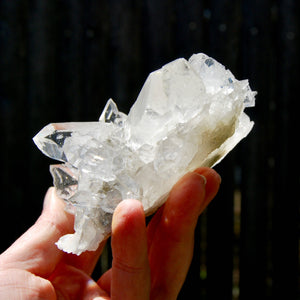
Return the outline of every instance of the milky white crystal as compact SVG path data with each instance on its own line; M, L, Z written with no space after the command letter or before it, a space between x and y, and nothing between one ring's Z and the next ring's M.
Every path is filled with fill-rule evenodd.
M127 115L118 111L116 104L110 99L107 103L98 122L66 123L49 124L34 137L34 142L45 155L65 163L57 165L52 165L50 169L58 195L68 203L68 209L75 214L75 233L62 236L57 243L58 247L64 251L79 254L87 250L95 250L99 244L110 233L113 210L122 199L135 198L142 202L146 214L154 212L165 200L170 190L177 180L187 172L201 166L214 166L243 138L250 132L253 124L244 112L245 107L254 106L255 92L251 91L247 80L238 81L229 70L213 59L201 53L192 56L189 60L177 59L149 75L135 103Z

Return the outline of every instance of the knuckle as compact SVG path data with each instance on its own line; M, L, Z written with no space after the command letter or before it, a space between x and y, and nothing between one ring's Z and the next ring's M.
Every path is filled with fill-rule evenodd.
M114 268L120 271L131 274L137 274L143 272L144 268L143 267L132 264L119 257L117 257L113 259L113 268Z

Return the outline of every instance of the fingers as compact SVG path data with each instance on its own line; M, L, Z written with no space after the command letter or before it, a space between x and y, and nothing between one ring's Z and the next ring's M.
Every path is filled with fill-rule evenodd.
M213 198L217 192L221 180L219 174L208 168L200 168L182 178L173 188L165 205L161 207L151 221L147 229L148 245L145 236L145 225L144 214L140 203L133 200L122 201L115 211L113 219L112 233L113 267L99 279L98 285L114 298L131 299L149 299L149 267L147 261L147 248L150 263L152 280L151 289L151 299L175 299L178 294L186 276L193 253L194 231L199 215Z
M147 239L146 232L145 217L141 203L136 200L123 200L117 207L114 213L112 224L112 251L113 257L111 278L111 295L112 299L146 299L149 297L150 285L150 272L147 253Z
M199 215L213 198L217 191L220 183L220 177L213 170L206 168L202 168L190 173L186 174L173 188L166 203L150 223L148 229L149 242L148 247L152 281L151 286L151 298L156 299L175 299L179 292L186 276L193 255L194 237L194 231L197 221Z
M110 269L106 271L97 282L100 287L109 295L111 294L111 285L112 273L112 269Z
M13 269L8 269L6 270L0 271L0 299L46 299L53 300L57 299L55 291L51 283L47 280L34 275L29 272L25 270Z

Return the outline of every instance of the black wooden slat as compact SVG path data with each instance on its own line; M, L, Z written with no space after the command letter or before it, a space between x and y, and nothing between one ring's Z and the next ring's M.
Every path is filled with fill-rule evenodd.
M233 258L233 208L234 186L234 167L237 163L234 151L216 168L223 178L219 194L209 207L208 212L208 242L207 255L208 285L207 287L208 299L232 299L232 280ZM233 1L224 0L220 1L210 1L210 8L209 34L208 39L209 41L208 54L214 57L225 65L237 76L238 53L237 40L241 27L239 15L240 13L240 6L238 1Z
M57 69L56 58L57 52L56 45L56 37L59 24L57 19L55 2L51 2L47 1L43 2L37 1L31 1L29 6L28 23L26 24L28 29L28 49L27 59L28 65L28 100L30 107L30 122L42 124L43 119L52 112L60 111L57 105L59 101L56 97L56 91L57 87L56 82L56 75Z
M242 65L245 76L249 78L252 88L258 91L256 106L254 110L249 111L255 122L254 130L247 139L241 157L243 163L242 174L242 207L240 273L240 299L252 299L258 295L265 299L270 299L271 281L271 269L272 262L269 254L270 246L270 211L273 201L273 196L270 191L273 186L273 162L274 158L272 152L273 145L269 139L272 137L269 124L272 122L274 113L270 105L274 94L272 83L274 79L272 72L274 51L272 37L272 18L271 1L243 1L243 20L242 43L243 58Z
M206 292L205 280L201 280L200 274L201 270L200 268L202 251L201 247L201 243L205 242L207 241L203 241L203 236L201 236L201 226L203 226L203 222L200 220L198 223L195 233L195 239L194 254L188 274L185 282L181 291L179 295L178 300L182 299L183 300L188 298L195 299L201 299Z
M139 91L145 79L147 74L141 76L142 60L143 54L141 53L142 45L142 37L141 39L142 30L141 26L142 10L141 2L136 0L126 1L119 1L115 0L109 2L109 11L114 12L107 15L107 21L110 27L108 62L108 71L110 83L110 95L119 105L120 110L127 112L136 99ZM103 59L106 60L107 56Z
M55 41L57 54L56 59L56 66L57 70L56 75L56 83L57 87L55 96L59 101L58 112L56 117L58 122L70 121L83 121L83 116L86 109L84 98L83 84L84 72L84 30L83 26L84 16L84 8L83 1L69 1L60 1L56 8L58 27L57 33Z
M30 223L26 226L23 225L23 231L29 224L31 225L34 219L40 214L42 201L47 188L52 184L52 179L49 173L49 162L54 163L49 159L43 159L33 143L32 138L41 128L51 122L61 121L63 113L61 99L57 97L58 91L58 82L57 47L57 33L60 27L56 3L55 1L27 1L28 9L26 23L22 25L27 29L26 41L27 45L26 60L27 68L25 77L27 90L25 101L27 108L25 112L27 120L28 131L26 134L26 140L30 151L28 155L24 154L20 155L20 158L27 162L26 176L28 184L25 197L23 213L25 219L31 217ZM28 204L29 198L32 205ZM17 136L18 132L13 133ZM19 222L20 226L23 223Z
M231 299L232 295L232 279L233 257L233 194L234 182L232 162L234 161L232 156L228 157L222 162L222 166L216 168L223 178L218 195L210 205L208 209L208 217L207 266L207 289L208 299Z
M112 29L109 22L109 1L85 1L85 4L83 8L83 38L81 42L81 45L83 49L82 57L83 61L83 78L81 83L83 88L83 100L86 105L81 105L78 110L83 109L84 113L79 113L85 120L96 120L100 115L101 111L109 97L113 97L111 85L109 83L115 81L110 77L112 67L110 43L109 38ZM73 4L71 0L69 4Z
M173 3L174 1L169 0L165 1L155 0L145 0L144 9L144 18L142 23L144 44L143 50L145 55L146 62L145 62L147 70L152 71L161 67L161 65L171 60L176 58L174 51L174 30L173 28L175 20L175 7Z
M204 48L205 44L204 39L204 5L203 1L186 0L188 1L180 0L182 1L176 1L174 5L175 9L174 14L175 21L174 28L174 46L178 55L186 58L190 57L192 53L204 52Z
M278 94L276 110L276 143L275 178L274 195L272 249L273 268L274 272L273 277L273 297L292 299L299 299L299 227L299 198L298 194L299 184L299 162L295 158L298 153L297 131L299 127L296 120L298 112L296 111L299 106L297 94L299 87L298 73L300 69L299 60L299 3L296 1L286 0L280 2L278 8L278 15L277 58L278 85L276 90Z
M0 33L0 80L1 118L0 122L1 126L1 155L0 159L1 169L1 199L0 210L5 217L7 211L11 217L9 224L7 217L1 218L0 223L0 228L7 228L8 225L10 230L2 230L1 250L4 250L20 233L23 227L18 220L23 220L24 223L28 222L28 217L24 217L22 212L26 206L26 193L28 185L28 169L30 165L24 158L28 156L30 144L27 139L28 127L27 77L28 71L26 58L27 54L27 7L26 2L6 1L0 1L0 14L1 25Z
M241 267L240 271L241 281L240 291L241 295L241 299L253 299L254 295L261 295L264 299L266 295L265 289L266 263L266 204L267 196L266 185L261 183L268 177L267 152L264 137L267 136L264 130L263 108L259 116L255 118L255 126L252 133L248 139L247 147L247 151L242 154L244 159L243 170L242 210L241 255ZM247 21L243 34L247 40L244 47L244 58L248 60L243 63L244 67L249 70L249 75L255 76L259 69L260 74L258 78L262 80L265 76L265 70L269 63L266 57L255 51L257 47L256 45L264 39L262 32L263 32L262 23L258 24L256 20L254 20L256 15L260 15L259 11L260 7L255 6L255 2L251 1L254 7L249 7L249 3L245 4L244 10L251 16L244 15ZM261 83L257 88L259 95L257 98L257 107L266 107L266 102L259 102L264 100ZM251 36L250 30L259 30L260 38L259 42L257 36ZM265 65L261 66L262 61L266 61ZM255 53L251 53L254 49ZM259 190L259 195L256 191Z

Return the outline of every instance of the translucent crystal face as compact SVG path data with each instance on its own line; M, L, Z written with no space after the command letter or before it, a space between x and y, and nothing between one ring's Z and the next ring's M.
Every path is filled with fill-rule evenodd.
M136 101L128 115L118 111L116 104L110 99L107 103L98 122L48 124L34 138L34 142L44 154L64 164L52 165L50 169L58 195L68 203L68 209L75 214L75 233L63 236L57 243L58 247L64 251L79 254L86 250L95 250L99 244L110 232L111 221L113 212L118 203L124 199L135 198L142 202L146 214L154 212L165 200L170 190L177 180L187 172L201 166L213 166L218 162L243 138L249 133L253 125L244 111L245 107L254 106L255 92L251 91L247 80L238 81L229 70L213 59L201 53L192 56L189 60L177 59L149 75Z

